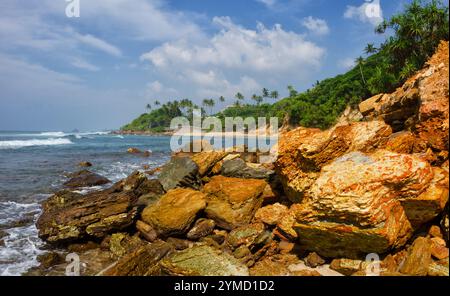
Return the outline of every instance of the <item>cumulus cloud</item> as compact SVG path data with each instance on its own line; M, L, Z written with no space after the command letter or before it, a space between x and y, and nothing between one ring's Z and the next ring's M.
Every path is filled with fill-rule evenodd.
M346 10L344 13L344 18L351 19L355 19L365 23L369 23L375 26L379 25L383 20L383 12L381 7L380 0L373 0L370 2L366 2L359 6L347 6Z
M313 34L318 35L327 35L330 31L330 30L326 21L322 19L316 18L310 16L303 19L302 24L305 27Z
M268 83L275 81L291 81L294 74L297 80L307 77L310 72L320 67L325 50L296 33L284 30L280 25L276 25L272 28L268 28L258 23L256 30L248 29L236 24L228 17L214 17L213 22L221 30L203 43L195 43L184 39L165 43L142 55L141 60L150 62L151 66L159 73L166 76L173 81L181 81L197 87L199 94L224 92L230 95L238 91L243 91L238 87L243 87L246 82L253 87L244 87L249 91L255 91L262 86L257 81Z

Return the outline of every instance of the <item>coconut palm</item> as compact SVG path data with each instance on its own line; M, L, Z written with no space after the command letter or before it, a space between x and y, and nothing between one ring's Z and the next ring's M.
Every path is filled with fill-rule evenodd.
M366 55L369 55L377 52L378 49L375 47L373 43L368 43L364 50L364 53L365 51Z
M220 102L225 102L225 97L224 96L220 96L219 99Z
M363 70L362 68L365 62L364 58L360 56L361 57L358 57L355 61L355 62L359 67L361 76L364 83L365 85L366 83L366 81L364 75Z
M245 99L243 95L239 92L235 95L235 98L241 101L243 101Z
M146 107L146 109L150 112L152 108L151 104L147 104Z
M275 99L275 100L278 99L279 96L278 91L272 91L270 94L270 98Z

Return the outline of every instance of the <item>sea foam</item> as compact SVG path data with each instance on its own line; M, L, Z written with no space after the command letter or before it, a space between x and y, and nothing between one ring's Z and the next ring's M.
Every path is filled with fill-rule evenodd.
M71 139L61 138L51 138L47 139L38 139L22 140L0 141L0 149L9 149L26 147L37 146L45 146L62 145L73 144L73 142L69 140Z

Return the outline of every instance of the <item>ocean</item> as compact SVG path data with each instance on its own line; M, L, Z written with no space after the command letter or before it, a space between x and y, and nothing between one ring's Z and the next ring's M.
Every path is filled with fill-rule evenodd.
M40 214L40 203L61 187L66 178L64 174L83 169L77 166L81 161L89 161L94 165L88 169L108 178L114 182L126 177L136 170L144 170L143 165L149 165L151 169L157 167L170 160L170 137L160 136L147 136L115 135L104 132L67 133L63 132L0 132L0 275L20 275L33 266L38 265L36 258L39 254L44 253L45 244L38 238L35 223ZM135 147L143 151L147 150L152 152L151 156L147 158L126 153L129 147ZM81 189L82 193L93 189ZM1 232L7 235L2 239Z

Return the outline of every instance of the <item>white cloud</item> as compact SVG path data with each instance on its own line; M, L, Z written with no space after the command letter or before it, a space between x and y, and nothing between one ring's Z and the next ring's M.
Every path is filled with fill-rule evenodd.
M90 46L100 50L114 56L118 57L122 56L122 53L120 49L112 45L105 41L93 36L89 34L86 35L76 34L76 38L82 43Z
M205 41L200 43L182 39L172 42L167 42L142 55L141 60L148 61L156 72L178 88L195 89L197 95L221 95L232 96L238 91L251 93L260 90L262 84L267 85L296 83L310 77L310 72L318 69L325 54L325 50L296 33L284 30L280 25L276 25L272 28L267 28L259 23L256 30L248 29L234 23L227 17L215 17L212 22L219 27L220 31Z
M159 81L155 81L150 83L147 85L147 87L149 91L158 93L162 91L163 90L163 86Z
M265 5L270 8L274 6L276 4L277 0L256 0L256 1L261 3Z
M338 61L338 66L343 69L345 70L349 70L353 68L355 65L355 59L351 58L346 58Z
M383 20L383 12L381 7L380 0L373 0L370 2L364 2L360 7L354 6L347 6L346 10L344 13L344 18L351 19L356 19L360 21L365 23L369 23L375 26L379 25Z
M303 19L302 24L305 27L312 33L316 35L327 35L330 31L326 21L322 19L316 18L310 16Z
M80 58L77 58L72 61L71 65L77 68L78 68L90 71L95 72L100 70L100 68Z

